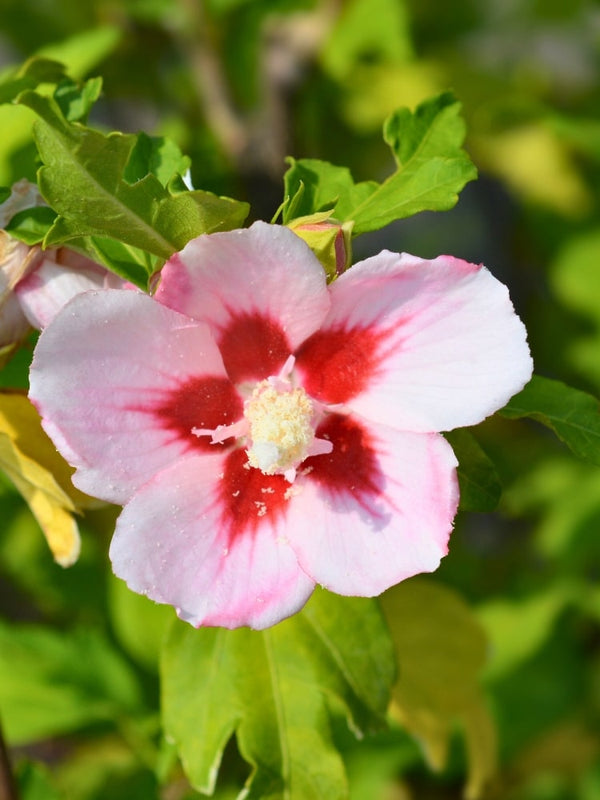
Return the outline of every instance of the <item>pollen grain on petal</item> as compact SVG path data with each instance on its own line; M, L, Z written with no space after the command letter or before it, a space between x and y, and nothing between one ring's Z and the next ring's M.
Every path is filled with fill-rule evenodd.
M282 475L266 475L258 469L246 469L247 455L243 449L237 448L229 452L226 458L224 476L219 486L219 504L221 516L221 523L230 538L246 534L252 534L263 521L275 524L280 518L285 509L285 493L289 485Z

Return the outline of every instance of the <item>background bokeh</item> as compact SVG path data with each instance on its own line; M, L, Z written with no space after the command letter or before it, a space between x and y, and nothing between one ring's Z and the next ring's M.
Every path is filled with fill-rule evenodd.
M600 389L600 3L585 0L247 0L0 0L0 67L19 63L37 52L64 61L78 78L102 74L105 88L90 121L99 128L170 136L191 159L194 186L251 201L251 218L271 219L281 201L285 155L319 158L350 167L355 179L384 178L393 167L381 134L382 123L393 110L451 88L462 103L468 131L465 145L481 175L466 187L452 212L421 214L356 239L356 258L387 248L427 257L448 253L485 265L509 287L517 310L526 322L537 372L599 395ZM450 551L435 579L462 597L465 613L485 631L488 660L480 678L497 728L499 772L482 796L510 800L598 800L600 790L600 471L579 461L537 424L494 418L478 426L478 438L500 475L505 490L496 513L460 515ZM66 571L54 564L29 510L8 481L0 478L0 716L20 769L27 800L60 798L149 800L197 797L178 769L173 749L160 738L157 657L161 637L172 612L133 595L109 573L106 554L115 510L92 509L81 523L84 543L80 560ZM457 721L446 766L437 772L402 726L362 744L345 743L353 800L453 798L461 797L469 758L477 764L477 750L466 753L459 726L477 730L467 705ZM36 176L29 110L5 105L0 108L0 186ZM248 772L232 744L225 755L217 797L234 798ZM30 349L24 348L0 374L3 387L26 387ZM439 671L440 691L452 694L454 675Z

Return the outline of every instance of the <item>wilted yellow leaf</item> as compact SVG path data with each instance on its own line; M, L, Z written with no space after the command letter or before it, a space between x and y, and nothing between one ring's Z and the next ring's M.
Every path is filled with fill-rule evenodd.
M391 712L420 743L432 768L441 770L446 764L450 735L456 723L460 723L464 731L469 761L469 774L465 794L469 798L478 798L496 771L496 738L495 729L479 684L479 677L486 659L486 640L482 629L467 605L456 592L429 579L419 577L402 583L382 595L382 606L395 644L399 668L399 678L394 690Z
M88 499L72 486L70 479L71 469L57 452L42 428L37 412L25 395L19 393L0 392L0 466L26 501L41 527L56 561L63 566L70 566L79 556L80 541L78 528L73 515L79 502Z

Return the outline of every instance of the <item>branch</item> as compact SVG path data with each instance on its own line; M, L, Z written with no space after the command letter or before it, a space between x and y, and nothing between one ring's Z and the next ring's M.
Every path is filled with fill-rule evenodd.
M179 40L188 60L195 88L210 127L217 137L224 150L234 163L239 164L248 143L248 133L244 122L234 105L223 70L219 54L216 50L204 9L203 0L180 0L188 25L185 30L179 31Z

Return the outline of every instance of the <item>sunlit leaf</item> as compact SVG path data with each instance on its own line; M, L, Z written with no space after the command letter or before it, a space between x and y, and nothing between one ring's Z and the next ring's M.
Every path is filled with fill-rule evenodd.
M182 154L178 146L170 139L163 137L152 137L142 132L137 137L123 173L123 178L128 184L133 184L142 179L149 174L153 174L166 188L175 174L183 175L190 166L190 159Z
M77 79L82 79L94 68L114 52L124 34L122 26L117 25L97 25L88 30L79 31L72 36L46 45L39 50L39 56L57 60L66 66L70 75Z
M162 658L164 724L168 735L175 740L190 781L199 791L212 792L224 746L235 731L240 752L253 769L246 797L260 799L334 800L348 797L342 760L332 739L331 714L342 712L356 733L381 726L394 674L394 663L388 635L375 601L337 597L318 590L302 612L266 631L207 629L196 630L178 621L173 627Z
M0 77L0 103L6 103L15 99L19 94L27 89L33 89L44 83L56 84L66 77L65 68L62 63L46 58L33 57L24 63L21 67L4 72Z
M107 136L97 131L65 120L56 101L30 91L20 95L20 102L34 110L40 118L35 125L36 142L44 165L38 175L40 190L48 202L60 215L45 238L44 246L56 246L75 238L90 236L108 237L166 259L196 235L236 227L242 224L248 209L246 204L199 191L183 192L172 196L152 171L139 178L139 149L137 136L114 133ZM128 168L133 169L133 182L129 183L126 178ZM130 279L139 282L135 272Z
M447 210L456 204L459 193L467 182L477 177L475 167L461 147L465 134L465 125L460 113L460 105L449 92L422 103L413 113L405 108L399 109L384 124L384 137L396 160L396 171L382 183L367 181L355 184L348 169L314 159L302 160L290 160L291 166L285 176L285 193L293 198L302 180L305 189L296 212L305 215L329 208L333 209L333 216L340 221L354 221L354 235L381 228L395 220L404 218L425 210ZM284 212L284 222L289 221Z
M54 92L54 97L58 104L66 120L71 122L78 121L85 122L90 111L94 104L99 98L102 87L102 79L98 77L89 80L81 86L77 85L74 81L66 80L61 81Z
M464 731L469 759L469 773L466 796L478 798L496 769L496 751L494 726L479 685L480 675L486 660L486 641L482 628L464 601L455 592L428 579L414 578L398 585L381 596L382 607L392 634L399 665L399 679L393 691L393 710L401 722L420 742L432 767L439 770L446 764L451 733L456 722L460 722Z
M291 165L284 176L285 190L285 195L291 198L290 202L283 210L283 220L287 225L293 218L306 216L325 210L333 210L339 199L348 196L355 188L355 184L349 169L331 164L317 159L296 159L288 156L287 162ZM374 189L377 185L374 181L369 185ZM364 191L368 193L372 190L368 188ZM335 216L339 219L337 212Z
M514 396L499 413L510 419L527 417L535 420L550 428L578 457L600 466L600 405L598 400L591 395L568 386L562 382L535 375L530 382L521 392Z
M78 557L80 544L78 528L73 515L77 503L87 503L87 498L73 487L70 481L71 470L58 453L42 429L37 412L25 396L17 393L1 392L0 397L0 468L10 479L26 501L41 527L56 561L63 566L69 566Z
M97 26L93 30L82 32L62 41L56 41L44 48L35 59L37 65L48 61L61 62L54 69L54 74L50 72L38 76L47 80L53 78L52 83L58 83L65 74L65 68L73 78L82 78L113 51L122 35L121 29L116 26ZM0 139L0 182L12 183L25 175L31 180L35 180L35 149L31 142L31 165L26 172L21 172L23 165L20 160L14 163L14 156L25 148L31 140L32 125L34 117L30 110L22 106L0 106L0 128L2 132ZM14 87L9 94L13 94L16 89L32 88L33 84L28 86ZM32 64L27 70L37 70L41 68ZM26 67L28 62L21 69Z

